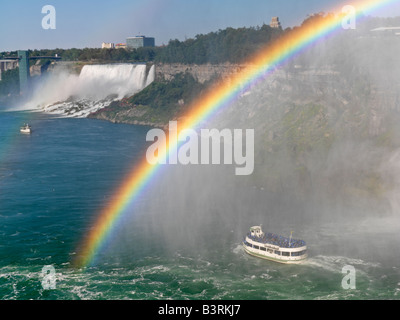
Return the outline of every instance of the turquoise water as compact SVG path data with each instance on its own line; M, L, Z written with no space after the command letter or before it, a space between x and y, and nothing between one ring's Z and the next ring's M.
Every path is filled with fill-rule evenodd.
M159 174L159 180L148 187L131 207L131 215L124 220L94 264L85 269L73 268L71 264L81 240L91 226L93 220L105 205L135 162L145 152L145 137L148 127L117 124L89 119L58 118L48 114L4 111L0 115L0 299L214 299L397 299L400 287L398 226L392 220L339 222L334 219L325 223L311 219L302 228L300 236L308 242L310 258L302 265L286 266L248 256L240 245L242 238L250 225L258 219L247 218L250 202L255 210L265 207L268 200L259 189L244 188L239 194L251 195L249 200L231 198L233 187L230 183L224 192L216 196L211 190L211 180L206 180L209 186L195 196L188 191L194 179L188 173L185 179L167 175L168 168ZM342 267L352 265L356 271L356 288L347 290L342 287ZM44 266L52 266L54 270L55 288L47 288L42 283ZM28 121L34 130L31 135L19 134L19 126ZM220 208L222 203L237 214L231 216ZM180 230L180 221L191 228L185 232ZM211 213L201 217L202 208ZM203 180L196 180L193 184L201 184ZM279 215L270 219L279 221Z

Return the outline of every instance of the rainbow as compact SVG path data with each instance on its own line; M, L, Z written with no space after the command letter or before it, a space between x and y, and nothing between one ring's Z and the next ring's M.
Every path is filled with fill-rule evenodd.
M179 119L179 131L189 128L197 128L217 112L235 100L244 89L262 80L276 69L313 44L336 31L343 30L342 23L343 15L333 15L318 22L303 26L299 28L295 28L261 50L244 64L252 67L249 67L240 72L229 81L222 82L212 88L193 103L188 112ZM140 194L143 189L154 176L161 166L160 164L153 165L149 164L146 159L142 159L127 176L123 183L115 193L109 204L101 213L79 247L76 258L73 264L78 267L87 267L94 263L96 256L101 250L122 216L128 213L127 208ZM371 0L360 2L357 8L356 18L363 12L369 12L396 1L393 0ZM178 148L177 144L171 144L163 151L167 153L174 148Z

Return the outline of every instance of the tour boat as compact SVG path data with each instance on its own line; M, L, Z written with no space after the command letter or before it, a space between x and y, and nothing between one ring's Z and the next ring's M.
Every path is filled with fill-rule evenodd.
M21 127L20 130L21 133L29 133L27 134L31 133L31 127L27 124L23 124L25 125Z
M280 263L291 264L299 263L303 261L307 258L307 249L305 241L289 238L270 233L264 233L261 226L254 226L250 228L250 232L246 235L243 242L243 246L246 252L251 255L262 258L278 262Z

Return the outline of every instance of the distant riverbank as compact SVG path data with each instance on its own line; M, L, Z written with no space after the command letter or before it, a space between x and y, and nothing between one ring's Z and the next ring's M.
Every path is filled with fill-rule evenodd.
M88 118L109 121L113 123L120 123L138 125L149 126L161 128L165 127L169 120L169 115L164 112L159 110L155 110L148 106L136 106L128 102L126 98L120 101L116 101L112 102L109 106L92 113L88 115Z

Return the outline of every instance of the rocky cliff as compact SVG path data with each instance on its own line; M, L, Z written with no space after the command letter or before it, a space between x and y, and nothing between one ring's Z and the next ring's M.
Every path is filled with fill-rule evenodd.
M156 80L169 80L173 78L176 74L183 73L187 72L194 76L200 83L206 82L216 78L226 79L235 74L241 71L243 68L248 67L247 65L233 64L228 63L215 65L210 64L200 65L171 64L156 64Z
M255 130L255 170L247 182L272 193L289 195L304 202L303 210L320 210L346 219L347 213L362 214L367 210L380 215L395 212L399 207L397 196L400 192L400 171L396 162L400 153L400 63L398 56L400 45L396 38L359 38L345 37L315 46L286 65L280 67L272 74L239 94L231 104L217 113L206 126L213 128L249 128ZM131 105L125 100L110 109L99 112L95 117L119 122L164 126L185 111L185 103L172 114L167 110ZM216 78L225 81L242 70L244 65L174 65L156 65L156 81L169 81L177 74L187 72L203 83Z

